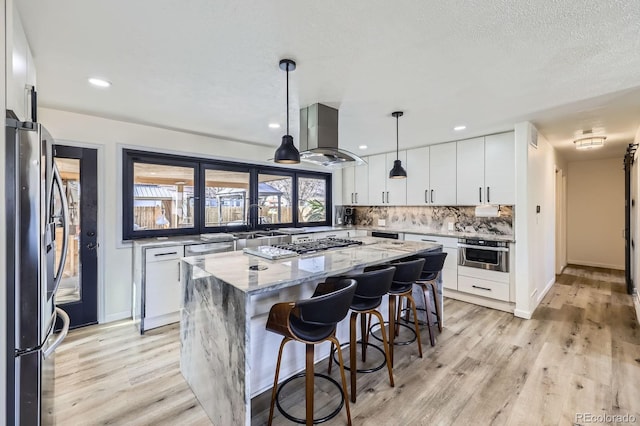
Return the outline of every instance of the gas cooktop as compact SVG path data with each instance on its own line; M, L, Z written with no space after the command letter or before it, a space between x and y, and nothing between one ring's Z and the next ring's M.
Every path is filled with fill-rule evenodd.
M296 243L286 243L273 245L275 248L292 251L301 254L311 253L336 248L341 248L362 245L364 242L354 240L339 238L326 238L313 241Z

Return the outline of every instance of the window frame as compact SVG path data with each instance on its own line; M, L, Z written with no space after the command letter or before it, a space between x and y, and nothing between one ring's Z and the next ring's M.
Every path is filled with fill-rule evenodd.
M310 222L301 222L300 218L296 217L296 222L301 226L324 226L326 222L332 223L332 219L331 214L332 210L332 191L331 180L325 180L325 215L326 221ZM297 190L299 186L299 178L316 179L322 179L322 177L314 173L302 172L296 173L296 192L295 196L296 204L295 211L298 216L299 202L299 194Z
M319 226L331 226L333 222L332 174L328 172L301 170L239 162L219 160L123 148L122 153L123 174L122 187L122 241L164 236L185 236L219 232L237 232L253 230L275 230L286 227ZM249 173L249 205L258 203L258 174L290 176L292 180L292 222L275 224L258 224L258 215L256 209L249 209L249 223L245 225L229 225L205 227L205 211L204 206L206 182L205 178L206 170L223 170ZM194 226L190 228L140 230L133 230L134 214L134 188L133 179L135 163L141 163L194 168ZM298 183L300 177L307 178L324 179L326 183L326 220L321 222L299 222L298 213Z

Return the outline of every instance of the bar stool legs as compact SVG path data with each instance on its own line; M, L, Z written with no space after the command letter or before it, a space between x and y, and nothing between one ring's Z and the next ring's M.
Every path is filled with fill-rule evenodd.
M390 331L389 344L390 346L391 366L394 366L394 343L395 337L399 335L401 313L402 311L402 299L405 298L410 307L413 312L415 332L418 346L419 358L423 357L420 333L419 325L417 317L417 311L415 301L410 292L395 295L391 294L389 296L389 330L393 330L393 332ZM398 297L398 304L396 307L396 297Z
M375 315L381 324L383 323L382 315L376 310L371 310L364 312L359 312L355 311L351 313L350 322L350 368L351 388L351 402L356 403L356 377L357 373L356 362L356 324L357 316L361 315L361 343L362 361L366 362L366 350L368 343L368 332L365 314ZM385 358L389 376L390 386L394 387L391 356L392 352L390 348L384 327L381 327L382 336ZM331 357L329 362L331 366Z
M305 394L306 426L312 426L314 423L314 385L315 381L314 364L314 357L315 345L308 343L305 346ZM338 340L333 336L326 339L337 347L340 373L344 395L344 402L349 426L352 426L349 401L347 394L347 384L342 353ZM278 381L284 345L294 339L284 337L281 343L277 361L269 413L268 425L271 426L273 421L273 416L277 397L278 385Z

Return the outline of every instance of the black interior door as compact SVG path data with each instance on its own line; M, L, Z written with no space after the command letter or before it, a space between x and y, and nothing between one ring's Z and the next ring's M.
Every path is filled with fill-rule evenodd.
M97 204L98 200L97 175L97 149L54 145L54 158L61 176L69 211L69 228L67 256L62 274L62 279L55 296L55 302L70 316L70 329L97 323ZM63 237L56 234L56 240Z

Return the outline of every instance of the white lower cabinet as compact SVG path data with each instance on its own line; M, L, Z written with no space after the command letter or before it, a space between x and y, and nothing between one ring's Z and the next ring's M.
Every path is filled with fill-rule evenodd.
M458 269L458 290L477 295L507 302L509 301L510 289L509 273L505 272L489 271L477 268L470 268L467 266L460 266Z
M181 295L180 288L180 280L181 270L180 260L184 255L184 245L179 245L147 249L145 256L145 267L142 287L144 292L143 317L144 330L146 330L179 321L180 299Z
M459 267L458 286L458 290L464 292L489 298L508 302L510 299L510 286L509 273L499 272L461 266Z
M448 254L442 271L443 287L447 289L458 290L458 273L457 238L434 236L429 235L405 233L405 240L412 241L417 241L432 242L442 244L443 248L442 251Z

